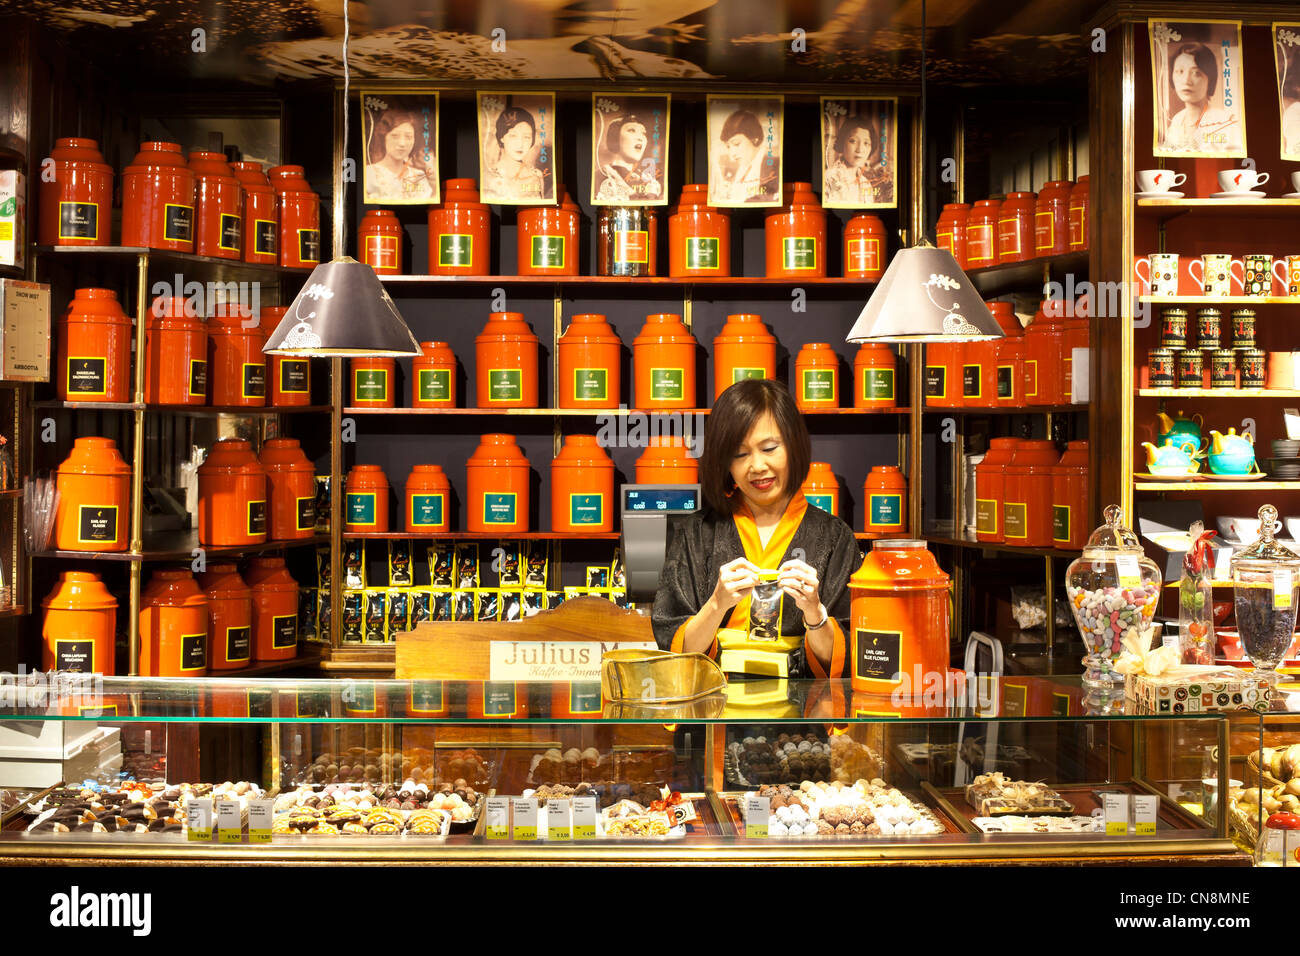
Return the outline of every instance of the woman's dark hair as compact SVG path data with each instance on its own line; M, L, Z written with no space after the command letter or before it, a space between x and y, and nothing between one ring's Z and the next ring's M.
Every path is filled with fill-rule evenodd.
M871 141L871 150L869 154L867 164L873 166L878 164L881 147L880 140L874 123L865 116L853 116L846 119L841 125L835 137L834 146L835 151L842 161L848 138L859 128L869 134Z
M387 135L399 126L408 123L412 126L413 132L419 129L420 125L415 112L410 110L390 109L383 111L374 122L372 137L368 149L370 164L376 164L386 157L386 147L385 143ZM416 150L412 149L412 161L416 161Z
M744 440L764 413L771 413L779 430L787 455L787 486L781 490L792 495L807 479L811 458L811 444L808 431L791 395L784 385L772 380L745 379L728 387L714 404L706 426L704 443L699 465L700 480L705 503L723 515L732 515L744 501L740 495L732 493L735 486L730 471L733 459Z
M534 142L536 141L536 125L532 115L529 111L521 107L508 107L497 117L495 130L497 141L501 146L504 136L514 127L522 123L528 125L531 131Z
M607 130L605 138L605 147L607 151L617 157L621 150L620 136L624 126L633 124L642 126L646 133L648 143L650 126L638 114L630 113L613 122Z
M744 134L754 146L760 145L763 140L763 132L762 127L757 117L753 112L746 110L738 110L730 115L724 123L720 135L721 141L725 143L737 134Z
M1179 57L1183 55L1191 55L1197 67L1208 78L1207 91L1207 98L1213 96L1216 90L1219 70L1218 61L1216 55L1206 44L1196 42L1182 44L1173 51L1170 58L1170 76L1172 81L1174 65Z

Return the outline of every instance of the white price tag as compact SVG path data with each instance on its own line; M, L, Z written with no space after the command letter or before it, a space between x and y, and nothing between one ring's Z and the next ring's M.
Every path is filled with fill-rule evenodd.
M568 840L572 838L572 822L570 812L570 801L566 799L552 799L547 802L546 815L547 835L549 840Z
M1266 827L1264 833L1264 846L1259 861L1260 865L1268 865L1283 866L1285 861L1285 831Z
M593 796L577 796L572 799L572 810L573 840L594 839L596 835L597 799Z
M487 797L484 811L485 815L485 835L488 840L501 840L508 839L510 834L509 798L499 796Z
M1139 586L1142 582L1137 554L1120 554L1116 559L1120 587L1129 588Z
M269 799L255 799L248 802L249 843L272 843L273 810L274 801Z
M1105 793L1103 797L1103 807L1105 831L1108 836L1127 836L1129 828L1129 822L1130 796L1123 794Z
M1135 795L1133 798L1135 827L1136 835L1148 835L1157 833L1157 822L1159 799L1156 795Z
M187 805L187 818L188 840L198 842L211 842L213 830L213 800L209 798L198 798L190 801Z
M1273 608L1278 609L1288 609L1292 606L1293 584L1293 577L1292 570L1288 568L1274 568L1273 573Z
M518 841L533 841L537 839L538 807L536 800L529 798L514 798L512 802L513 819L512 834L512 839Z
M746 796L745 801L745 834L747 838L756 839L766 839L768 835L768 823L770 815L770 798L765 796Z
M218 800L215 804L218 834L218 843L242 843L242 828L241 809L238 801L224 800Z

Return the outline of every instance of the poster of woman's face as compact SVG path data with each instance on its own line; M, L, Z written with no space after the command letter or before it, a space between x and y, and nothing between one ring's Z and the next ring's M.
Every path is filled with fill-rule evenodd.
M1300 22L1273 23L1273 42L1279 101L1281 137L1281 159L1296 161L1300 160Z
M1153 78L1154 157L1240 158L1247 156L1244 108L1244 88L1240 21L1173 22L1148 20Z
M520 94L480 92L477 99L480 154L480 190L482 202L493 204L530 205L555 203L555 161L556 125L555 97L553 93L530 93Z
M622 95L592 94L593 170L590 201L596 205L666 205L668 201L667 165L670 103L668 95Z
M411 94L364 90L361 95L362 138L365 161L363 176L363 197L366 204L433 204L440 202L437 154L439 101L437 92Z
M779 206L781 198L782 164L783 97L735 97L709 96L707 107L709 178L709 205L723 207L750 206Z
M852 209L896 207L896 191L897 145L897 100L893 98L823 98L821 102L822 160L823 179L822 202L823 207Z

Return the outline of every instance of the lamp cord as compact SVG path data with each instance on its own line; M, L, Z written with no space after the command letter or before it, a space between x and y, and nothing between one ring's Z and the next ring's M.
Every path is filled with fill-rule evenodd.
M342 57L344 80L343 147L345 170L349 145L349 114L350 108L349 91L349 82L350 74L348 56L350 36L349 0L343 0L343 23L344 27L343 36ZM342 233L337 227L334 231L334 249L333 258L337 259L343 255L343 249L338 247ZM345 176L342 183L346 208L347 181Z
M920 220L918 231L922 239L926 238L927 229L926 210L927 177L925 159L925 132L927 99L926 94L926 29L927 25L926 0L921 0L920 99L920 132L918 146L922 168L922 175L918 205Z

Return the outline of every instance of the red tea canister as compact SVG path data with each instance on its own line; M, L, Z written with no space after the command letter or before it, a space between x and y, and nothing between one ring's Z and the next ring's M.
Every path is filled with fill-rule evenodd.
M208 635L209 611L207 599L188 569L163 569L155 572L142 593L139 617L139 672L141 676L162 677L190 677L205 676L208 666Z
M1053 491L1052 471L1061 459L1054 443L1048 440L1022 440L1014 450L1012 460L1004 466L1003 513L1003 537L1006 544L1028 547L1045 548L1052 546L1053 519L1052 502Z
M994 407L998 400L998 364L1000 339L990 339L961 343L962 357L962 378L963 400L965 407ZM1010 302L988 301L986 305L1005 334L1012 325L1019 326Z
M87 436L75 438L71 452L58 468L56 476L57 503L54 524L53 548L57 550L93 552L119 552L127 550L130 530L130 499L131 469L121 455L113 439Z
M725 212L707 204L707 184L687 184L683 186L678 207L669 218L669 276L674 277L706 277L731 275L730 243L730 216Z
M856 354L854 362L854 408L893 408L897 406L896 377L897 356L892 347L883 343L863 343Z
M1089 466L1088 441L1071 441L1056 466L1051 469L1052 493L1052 546L1064 549L1083 549L1089 534L1088 528L1091 523L1086 513L1087 505Z
M146 357L144 401L150 404L173 405L204 405L207 399L207 330L189 301L181 298L159 298L154 300L146 324Z
M396 359L384 357L368 357L350 359L352 406L364 408L391 408L396 407L395 391Z
M1058 300L1044 300L1031 323L1025 330L1024 393L1025 402L1030 405L1064 405L1067 399L1063 389L1064 369L1063 359L1064 331L1060 318L1064 305Z
M260 163L251 161L239 161L228 164L243 190L244 203L243 212L243 258L245 262L276 266L278 262L278 228L275 192Z
M825 462L810 462L808 475L801 487L801 491L808 503L830 514L838 516L840 503L839 484L830 464Z
M345 482L345 532L387 532L389 528L389 485L381 466L373 464L356 464L350 471Z
M621 387L621 341L604 316L599 314L575 314L558 342L559 379L558 384L558 408L616 408L620 405Z
M530 464L516 443L515 436L506 434L485 434L467 464L467 529L471 532L527 532L530 512Z
M121 245L129 247L146 247L186 253L194 252L195 175L187 164L179 144L164 142L145 142L123 174L122 225Z
M412 396L411 407L442 408L456 408L456 358L449 344L443 341L421 342L422 353L412 360Z
M907 505L908 491L907 480L898 466L877 466L872 468L864 483L865 532L872 537L887 537L906 533L907 523Z
M321 247L320 226L320 203L318 194L313 191L305 177L304 167L295 165L284 165L271 168L267 174L275 192L279 238L279 264L284 267L311 268L319 264Z
M966 261L963 267L972 269L987 267L998 263L998 247L997 238L998 224L1001 217L1001 202L995 199L982 199L975 203L966 220Z
M637 484L698 484L698 460L690 456L682 437L658 435L650 437L646 448L636 461L635 478Z
M476 338L476 405L481 408L535 408L539 406L538 365L538 340L520 312L492 312L483 330Z
M405 531L415 533L447 532L450 526L449 513L450 485L447 477L440 466L431 464L418 464L413 466L404 486L405 504Z
M98 403L131 401L131 350L132 322L119 303L115 292L109 289L83 288L75 291L73 298L60 320L57 363L57 385L59 397L64 401Z
M1035 256L1063 254L1069 251L1069 213L1070 197L1075 183L1068 180L1047 182L1039 191L1035 214Z
M222 152L193 151L189 156L189 167L195 175L195 254L239 261L243 259L243 234L244 196L242 187Z
M38 188L39 215L37 240L42 246L111 246L112 200L114 170L104 160L95 139L73 138L57 138L50 156L53 176L47 179L44 166Z
M294 659L297 654L298 628L298 584L287 569L283 558L273 557L252 558L245 578L252 595L253 656L255 661L264 662Z
M964 407L963 386L963 375L964 353L968 343L954 342L934 342L925 344L924 389L926 407L958 408Z
M268 516L267 478L265 470L252 451L249 441L241 439L223 439L212 446L203 464L198 470L198 492L199 544L207 546L233 546L261 544L267 540Z
M998 226L998 263L1017 262L1034 257L1036 196L1032 191L1014 191L1007 194L1001 205Z
M1012 461L1015 451L1021 439L1009 438L991 438L988 451L976 468L975 496L976 524L977 541L999 543L1004 540L1003 508L1006 466Z
M316 495L315 468L303 452L297 438L277 437L264 442L259 460L266 471L269 495L270 517L269 535L271 540L298 540L312 537L316 531L315 499Z
M258 322L242 317L241 308L220 304L207 324L210 392L210 404L217 406L244 407L264 407L266 403L266 357L262 351L265 340Z
M1083 251L1089 247L1090 192L1089 175L1082 175L1077 181L1071 190L1068 202L1068 251Z
M269 382L269 406L274 407L299 407L311 405L311 359L280 355L267 355L263 353L266 362ZM262 308L260 324L263 339L269 339L288 311L288 307L280 306Z
M554 533L596 533L612 531L614 503L614 463L600 446L596 437L589 435L567 435L558 455L553 459L551 469L551 526Z
M776 379L777 340L769 331L759 315L742 313L729 315L723 328L713 341L714 379L714 400L734 383L746 379Z
M211 671L231 671L246 668L250 664L252 656L252 591L237 572L236 564L231 563L211 564L198 581L208 602L208 666Z
M849 220L845 227L843 253L844 273L846 277L876 282L883 276L887 253L887 234L883 221L874 214L860 213Z
M97 574L83 571L64 571L42 603L45 614L42 625L42 669L86 673L97 673L112 677L115 673L115 658L114 649L117 602Z
M432 275L487 275L490 271L490 209L480 200L476 181L472 179L451 179L444 182L443 203L428 210L428 272Z
M967 220L971 207L968 203L950 203L944 205L936 225L936 243L938 248L949 250L960 267L965 268L967 264L967 243L966 232Z
M774 278L822 278L826 276L826 216L809 183L796 182L783 184L783 205L765 216L765 242L766 276Z
M839 357L828 342L806 343L800 350L795 360L795 380L793 389L797 408L801 411L810 411L839 407Z
M1019 406L1023 404L1024 354L1024 331L1009 302L990 302L989 307L1003 333L1003 338L991 342L993 374L990 384L994 403L998 406Z
M401 225L394 211L385 209L369 209L364 214L358 228L357 248L362 262L371 266L377 274L400 274L403 255L403 234Z
M645 324L633 343L633 369L634 373L633 406L639 409L678 409L694 407L696 400L696 340L677 314L648 314Z
M560 198L558 205L521 208L517 215L517 274L522 275L578 276L579 208L561 185L556 191Z

